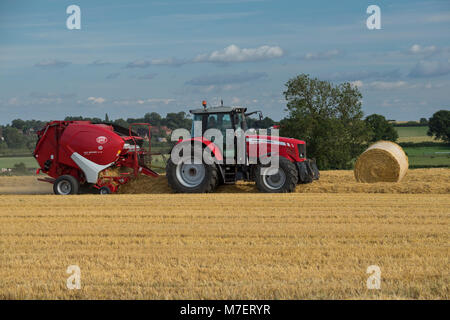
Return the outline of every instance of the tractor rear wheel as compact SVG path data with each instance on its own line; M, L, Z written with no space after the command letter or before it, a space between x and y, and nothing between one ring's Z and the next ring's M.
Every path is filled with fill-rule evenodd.
M78 194L80 185L78 180L72 176L70 175L64 175L57 178L54 183L53 186L54 193L57 195L67 195Z
M166 175L168 183L172 190L178 193L208 193L214 191L218 184L218 173L214 164L208 165L202 162L196 164L193 157L184 157L176 164L169 158L166 167Z
M256 185L259 191L269 193L286 193L294 191L298 181L298 175L297 170L295 164L285 158L281 157L279 159L279 169L270 169L266 166L258 165L256 172L255 179ZM277 171L273 174L267 176L263 170L275 170Z

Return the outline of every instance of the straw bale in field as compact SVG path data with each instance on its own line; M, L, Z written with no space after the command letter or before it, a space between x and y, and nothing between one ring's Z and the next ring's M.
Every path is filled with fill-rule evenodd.
M367 150L360 155L355 165L354 174L357 181L366 183L385 182L400 182L405 175L408 169L408 158L402 148L395 143L388 141L378 141L370 146Z

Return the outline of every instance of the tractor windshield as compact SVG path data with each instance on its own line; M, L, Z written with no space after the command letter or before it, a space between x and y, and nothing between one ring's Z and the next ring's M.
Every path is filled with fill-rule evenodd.
M192 130L191 132L193 137L202 136L197 131L194 136L194 121L198 121L202 122L202 130L203 132L209 129L217 129L221 131L225 138L227 129L233 129L233 124L229 113L212 113L208 114L195 114L193 119Z
M220 130L224 138L226 135L226 130L229 129L233 129L233 127L231 119L230 114L226 113L218 113L216 114L209 114L206 123L206 130L211 129L215 129Z

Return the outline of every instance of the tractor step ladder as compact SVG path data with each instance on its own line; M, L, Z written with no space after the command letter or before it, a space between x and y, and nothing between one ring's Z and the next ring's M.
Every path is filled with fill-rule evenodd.
M234 184L236 181L236 166L225 166L224 171L224 183L227 184Z

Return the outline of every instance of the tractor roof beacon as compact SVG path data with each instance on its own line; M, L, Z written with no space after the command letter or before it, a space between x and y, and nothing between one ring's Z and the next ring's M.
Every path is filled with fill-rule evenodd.
M193 161L196 156L193 152L189 155L180 154L177 161L169 159L166 168L166 175L170 186L175 192L184 193L198 193L213 192L216 187L221 184L233 184L240 180L249 181L254 181L261 192L279 193L284 192L292 192L298 183L308 183L318 179L320 175L315 161L306 158L306 143L301 140L268 135L257 134L256 130L247 128L247 118L253 114L258 114L261 121L262 113L258 110L246 114L247 108L241 107L207 107L205 100L202 108L190 110L194 120L190 138L179 141L175 147L178 152L180 146L193 145L201 145L202 150L208 148L216 162L210 164L202 159ZM216 129L221 131L224 138L228 129L236 131L240 129L244 132L245 146L244 159L238 158L236 133L231 149L229 144L218 145L212 137L210 141L203 134L209 129ZM265 169L268 165L258 159L275 155L271 153L271 145L278 145L279 167L268 175ZM202 133L194 132L194 122L201 122ZM256 158L253 150L257 150Z

